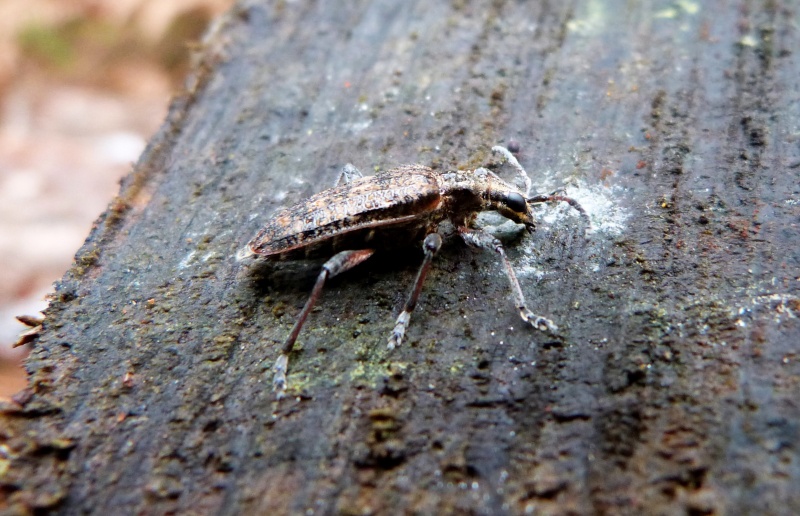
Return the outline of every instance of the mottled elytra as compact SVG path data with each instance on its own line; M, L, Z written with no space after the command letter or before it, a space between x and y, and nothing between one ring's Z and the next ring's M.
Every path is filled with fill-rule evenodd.
M502 155L515 169L525 184L524 192L482 167L472 171L439 172L420 165L406 165L365 178L353 165L345 165L335 186L294 205L279 210L237 256L240 260L253 254L275 260L331 256L323 265L312 291L283 347L274 367L273 387L281 398L285 390L288 357L307 317L319 297L326 280L350 269L367 259L376 251L422 242L424 258L410 292L388 340L389 350L401 344L412 312L415 307L432 260L442 245L442 239L437 230L440 223L448 219L466 244L496 252L500 258L509 281L515 304L523 320L539 330L556 331L557 327L552 321L529 310L513 268L499 240L475 226L476 213L493 210L533 232L535 226L531 210L531 204L565 201L588 220L585 212L575 200L558 194L529 196L531 181L524 169L506 148L497 146L491 150Z

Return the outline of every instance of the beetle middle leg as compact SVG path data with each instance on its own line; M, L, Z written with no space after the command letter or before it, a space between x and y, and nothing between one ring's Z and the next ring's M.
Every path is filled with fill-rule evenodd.
M558 329L557 325L551 320L533 313L528 307L523 293L511 263L507 257L500 241L488 233L480 230L472 229L463 226L457 228L460 235L467 244L489 250L497 252L500 256L503 263L505 272L510 284L515 303L523 320L538 329L543 331L548 330L554 333Z
M442 237L436 232L432 232L426 236L423 242L423 249L425 254L423 262L417 274L413 287L401 312L396 321L396 324L388 341L388 349L393 349L402 343L406 328L409 322L411 313L414 309L421 291L424 280L429 270L433 258L440 249L442 244Z
M374 253L374 249L341 251L324 263L309 297L300 313L290 334L283 346L274 366L273 388L278 394L278 398L282 397L286 387L286 373L288 366L288 357L307 317L319 297L326 280L346 271L356 266L368 258Z

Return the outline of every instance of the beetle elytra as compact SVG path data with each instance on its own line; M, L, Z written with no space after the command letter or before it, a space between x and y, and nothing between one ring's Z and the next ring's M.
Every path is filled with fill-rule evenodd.
M275 362L273 386L280 398L285 391L289 354L327 279L351 269L371 256L374 252L421 241L424 253L423 261L388 340L389 350L401 344L433 258L442 246L442 238L437 231L440 223L450 221L462 239L469 245L497 252L510 285L515 304L523 320L539 330L554 331L558 329L550 319L536 314L529 309L513 268L499 239L475 226L476 214L483 211L493 211L525 227L531 233L535 227L531 206L538 203L566 202L588 220L586 213L577 202L558 193L529 197L530 179L515 157L506 148L497 146L491 150L502 155L515 169L525 183L524 191L505 181L484 167L471 171L440 172L421 165L406 165L365 178L351 165L345 166L336 185L292 206L279 210L236 257L240 259L253 254L272 259L295 259L318 256L333 256L324 263L311 292Z

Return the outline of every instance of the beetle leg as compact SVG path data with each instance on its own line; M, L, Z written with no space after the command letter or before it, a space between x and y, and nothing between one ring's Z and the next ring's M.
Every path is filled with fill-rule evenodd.
M364 177L362 173L353 164L347 163L341 170L336 182L335 186L342 184L346 184L351 182L356 179Z
M491 150L502 155L521 177L525 187L525 196L528 196L532 185L530 177L514 155L506 148L501 146L494 146Z
M423 248L425 255L419 270L412 289L404 306L396 321L396 324L388 341L388 349L393 349L401 344L405 331L410 319L410 314L414 309L421 291L424 280L429 270L433 258L442 246L442 238L438 233L432 232L426 236L423 242Z
M555 332L558 328L554 322L544 317L534 314L531 310L527 308L525 298L511 263L508 259L502 246L499 240L486 232L461 226L457 228L460 235L465 242L469 245L497 252L500 256L504 266L505 272L510 284L515 303L523 320L539 330Z
M283 346L274 367L273 389L278 393L278 398L282 397L286 387L286 373L288 365L288 355L292 350L295 342L307 317L319 297L326 280L346 271L356 266L368 258L375 252L371 249L344 251L338 253L324 263L309 297L300 313L290 334Z

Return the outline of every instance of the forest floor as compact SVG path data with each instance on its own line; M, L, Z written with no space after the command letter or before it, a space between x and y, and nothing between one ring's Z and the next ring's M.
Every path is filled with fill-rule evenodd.
M189 61L191 42L199 39L210 20L230 5L230 0L183 0L167 2L148 0L100 0L68 2L41 0L8 0L0 4L0 265L0 398L11 396L27 383L21 364L28 350L10 347L24 328L13 316L36 313L47 305L46 296L73 260L74 254L88 234L92 224L118 191L118 181L128 172L149 138L163 121L171 94L180 89Z

